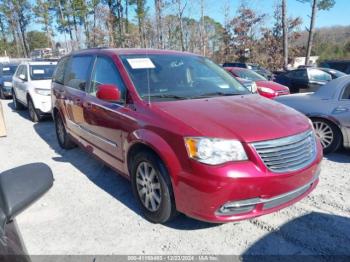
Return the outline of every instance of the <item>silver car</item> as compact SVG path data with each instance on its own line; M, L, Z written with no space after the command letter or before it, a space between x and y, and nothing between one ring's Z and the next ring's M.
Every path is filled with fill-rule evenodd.
M313 93L308 93L289 95L277 97L276 100L301 112L310 118L312 122L317 136L320 140L325 153L335 152L342 144L346 148L350 148L350 76L344 76L331 81Z

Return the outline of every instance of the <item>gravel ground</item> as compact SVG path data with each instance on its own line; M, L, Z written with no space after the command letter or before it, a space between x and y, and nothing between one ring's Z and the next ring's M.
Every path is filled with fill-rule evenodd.
M142 217L131 192L129 182L117 175L113 171L78 148L68 151L60 149L55 136L53 122L49 119L34 125L29 119L26 110L20 113L13 111L12 101L2 101L9 136L0 139L0 171L31 162L45 162L52 168L55 180L53 188L41 199L17 217L17 222L29 254L193 254L314 254L323 255L327 254L350 255L350 158L349 151L342 151L324 158L320 183L311 195L294 205L279 212L243 222L214 225L194 220L182 215L172 222L166 225L151 224Z

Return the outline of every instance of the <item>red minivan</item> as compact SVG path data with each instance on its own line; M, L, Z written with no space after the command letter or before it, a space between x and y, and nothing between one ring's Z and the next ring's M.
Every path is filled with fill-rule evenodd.
M170 220L179 212L201 220L213 222L225 222L246 219L273 212L290 205L308 195L318 183L322 150L320 143L316 140L312 125L305 116L286 106L251 93L223 69L205 57L182 52L142 49L91 49L73 53L60 59L53 77L52 90L53 115L59 145L66 149L79 145L97 157L120 174L131 180L132 190L146 218L152 222L163 223Z

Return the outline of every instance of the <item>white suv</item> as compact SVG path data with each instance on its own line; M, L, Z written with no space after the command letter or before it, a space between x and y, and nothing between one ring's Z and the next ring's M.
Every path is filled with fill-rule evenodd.
M30 119L34 122L38 122L45 115L51 113L51 80L53 72L57 63L56 62L40 61L23 62L18 66L12 81L13 87L12 92L14 105L16 110L20 110L26 107L29 111Z

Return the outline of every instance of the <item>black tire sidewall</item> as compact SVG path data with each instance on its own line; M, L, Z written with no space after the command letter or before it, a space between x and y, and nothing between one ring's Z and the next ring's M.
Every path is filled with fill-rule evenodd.
M133 159L131 170L131 182L133 193L138 203L141 207L142 211L146 218L148 220L153 223L164 223L170 220L175 216L176 212L174 197L170 178L166 169L162 161L153 152L149 151L142 151L137 153ZM137 190L136 179L136 172L137 168L141 162L147 162L151 164L155 169L157 173L158 178L161 185L161 202L160 206L158 210L154 212L149 211L143 204L140 198Z
M34 104L31 98L29 98L28 101L28 108L30 119L34 122L38 122L40 121L40 117L36 110L34 106ZM33 114L33 118L32 116L30 112L30 111L34 111L32 112Z

